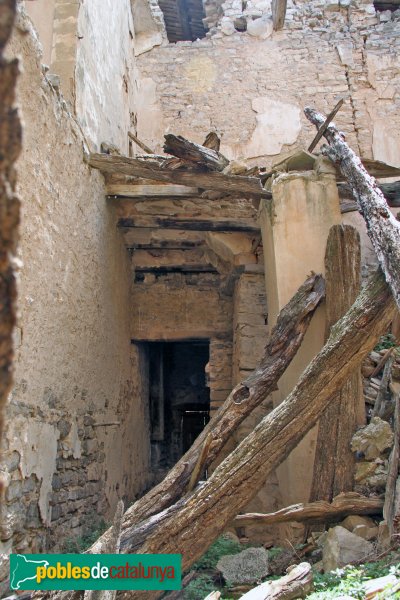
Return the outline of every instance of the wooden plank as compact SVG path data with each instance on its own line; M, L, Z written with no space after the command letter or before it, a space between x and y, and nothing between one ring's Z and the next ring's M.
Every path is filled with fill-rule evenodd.
M123 234L126 247L133 249L159 249L163 248L168 249L187 249L205 246L205 233L194 231L189 231L169 229L130 228L121 230Z
M136 216L132 218L119 218L118 223L118 227L127 228L148 228L152 229L157 228L173 229L204 232L208 231L231 232L239 231L252 232L260 232L260 227L253 222L247 221L201 219L181 219L164 217L144 216Z
M272 0L272 6L273 26L274 32L283 28L286 13L287 5L287 0Z
M131 263L135 271L215 271L215 269L205 256L203 250L195 248L195 249L180 250L162 249L150 249L146 250L142 249L135 250L132 255Z
M369 498L352 492L338 495L330 502L321 500L309 503L301 503L290 506L269 514L249 513L239 515L234 519L233 526L240 527L259 525L265 526L273 524L289 522L321 521L325 523L332 521L339 520L348 515L374 515L381 514L384 504L383 499L375 497Z
M340 391L335 396L319 421L319 426L315 456L314 470L310 498L311 503L318 500L331 501L334 496L342 492L347 492L353 490L354 457L350 447L351 439L356 429L363 400L360 369L355 369ZM326 279L326 324L328 337L332 327L346 312L356 299L361 283L361 257L360 238L356 229L348 225L336 225L331 228L328 239L325 259Z
M182 198L175 200L165 198L141 200L137 199L120 198L114 201L118 218L118 226L123 227L142 227L149 228L186 229L196 231L259 231L256 212L250 200L246 199L213 201L205 199L200 202L191 198Z
M164 136L165 138L164 151L179 158L190 161L214 171L221 171L229 165L229 160L218 151L212 149L192 142L180 136L176 136L172 134L168 134Z
M263 189L259 178L228 175L215 172L204 173L191 170L174 170L163 168L158 160L154 159L134 158L101 154L91 154L85 156L85 160L92 167L98 169L104 173L118 173L126 175L139 177L192 187L220 190L228 193L244 193L259 197L272 198L272 194Z
M106 185L106 193L110 196L116 196L137 198L142 197L179 197L200 196L200 192L198 188L179 185L165 184L157 185L126 184L113 184L111 183Z
M135 142L135 144L139 146L145 153L150 154L154 154L154 151L151 149L134 135L133 133L128 131L128 136L131 140Z

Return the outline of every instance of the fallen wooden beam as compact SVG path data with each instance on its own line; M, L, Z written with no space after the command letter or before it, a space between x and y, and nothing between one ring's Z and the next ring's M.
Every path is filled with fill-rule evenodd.
M241 600L290 600L304 598L312 591L313 581L313 574L311 565L305 562L287 569L288 574L276 580L265 582L241 596Z
M168 477L153 490L125 512L121 540L121 551L125 553L156 554L182 553L182 568L185 572L226 528L264 484L269 473L280 465L314 425L348 377L370 351L392 320L396 310L393 297L382 275L379 271L367 284L352 307L333 329L329 340L303 373L297 385L285 400L263 419L229 456L221 463L206 481L185 495L190 475L197 461L202 445L198 446L191 465L184 458L178 463L178 475L186 475L184 488L180 487L175 472L172 495L180 488L174 505L170 504L171 495L165 497L162 490L168 487ZM260 367L246 381L246 385L235 389L231 401L234 405L229 412L230 417L242 410L253 400L254 387L264 373ZM161 591L129 591L129 600L153 600L160 597ZM109 530L95 542L88 552L100 553L109 535ZM148 503L150 493L156 505L167 507L156 514ZM140 501L145 511L137 522ZM57 592L59 600L63 600L68 592ZM38 592L36 598L43 598L46 592Z
M220 190L229 193L237 194L244 193L254 196L268 198L272 198L271 193L263 189L259 178L228 175L216 172L200 172L193 170L175 170L163 168L159 160L152 158L130 158L122 156L115 156L104 154L90 154L85 156L85 160L90 166L99 170L104 173L117 173L176 184L211 190Z
M203 468L209 467L216 458L232 434L242 421L275 389L277 382L297 352L316 308L324 295L324 284L321 276L313 275L307 279L290 301L282 310L265 349L263 357L253 376L238 384L227 398L223 405L213 417L188 451L173 468L164 480L135 503L126 513L125 522L131 526L152 515L165 509L176 501L187 491L193 470L197 464L206 440L211 432L212 439Z
M323 154L327 156L334 162L338 164L341 171L348 181L359 206L360 211L367 225L367 231L384 274L394 296L398 309L400 305L400 224L392 214L388 207L387 203L374 178L370 176L357 155L353 152L332 122L325 131L324 136L327 140L329 145L325 145L322 150ZM314 109L307 107L304 111L307 118L319 128L325 121L324 117Z
M333 521L339 520L348 515L378 515L382 513L384 503L383 499L375 497L365 497L353 492L341 494L337 496L330 502L321 500L309 503L301 503L290 506L269 514L248 513L237 516L232 523L234 527L243 527L252 525L268 525L287 522L297 522L302 523L308 521L320 521L326 523Z
M189 141L181 136L176 136L172 134L168 134L164 136L165 138L164 151L169 154L173 155L184 160L189 161L213 171L221 171L229 165L229 160L218 151L212 149Z

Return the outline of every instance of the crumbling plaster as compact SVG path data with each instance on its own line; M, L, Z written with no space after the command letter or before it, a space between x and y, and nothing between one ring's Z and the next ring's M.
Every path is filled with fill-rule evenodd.
M138 66L142 77L153 80L159 107L159 130L153 123L147 131L146 113L138 112L138 124L143 139L160 152L163 140L154 136L164 127L165 131L180 134L201 143L208 131L213 130L222 135L222 150L227 156L251 158L256 163L270 165L277 153L308 147L316 132L301 112L306 105L313 105L327 114L342 96L346 101L335 120L354 150L367 158L375 158L400 165L399 137L400 125L400 73L399 68L400 12L377 14L372 3L360 0L351 3L331 0L289 3L284 28L263 40L261 34L256 37L234 30L227 36L219 26L210 32L209 37L195 42L180 42L157 48L139 57ZM229 8L224 2L225 17L234 21L243 9L239 4ZM265 17L269 9L266 2L262 10ZM274 105L281 109L274 112Z
M18 192L22 201L21 238L19 252L19 321L16 333L15 382L7 410L9 426L5 436L2 469L8 482L1 508L1 540L6 547L18 551L42 551L82 532L94 513L111 518L119 498L129 501L147 485L149 452L147 407L145 403L146 375L140 350L132 346L130 341L131 277L128 255L117 227L114 207L106 201L103 177L84 163L82 133L63 99L42 74L40 49L27 20L22 20L13 37L10 52L21 56L23 71L19 81L18 98L23 108L24 130L23 152L18 163Z

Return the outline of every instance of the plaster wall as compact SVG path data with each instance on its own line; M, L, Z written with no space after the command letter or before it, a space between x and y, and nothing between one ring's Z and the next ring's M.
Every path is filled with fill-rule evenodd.
M42 45L43 51L43 60L45 64L50 65L51 63L51 59L53 40L54 14L55 10L55 4L56 0L38 0L34 2L26 2L26 9L33 22L38 33L39 39Z
M19 22L10 49L11 55L20 54L23 72L19 80L18 98L23 107L24 133L23 151L18 163L18 192L22 200L19 257L19 319L15 337L15 385L9 400L2 467L7 484L2 504L0 540L4 551L38 552L57 547L61 541L81 534L96 514L111 519L118 499L131 500L146 487L149 451L147 408L143 402L147 385L144 361L139 349L132 346L130 336L130 271L129 258L116 224L115 208L106 202L103 177L84 164L82 134L61 96L51 87L42 73L40 49L31 30L29 20Z
M341 217L335 175L319 175L314 171L283 174L277 177L272 185L273 202L262 201L261 216L261 228L263 241L266 276L266 286L269 312L268 321L270 328L275 324L278 314L311 272L324 274L324 264L326 244L330 228L341 221ZM282 498L284 506L300 502L308 502L311 485L317 429L313 428L304 438L277 470ZM310 362L325 343L325 308L322 304L317 310L306 333L302 346L278 383L278 391L272 395L276 406L285 399L295 386L300 376Z
M143 140L157 150L161 150L163 133L172 132L201 143L211 129L222 135L221 151L231 158L244 157L257 164L270 166L278 154L298 148L307 148L315 134L315 129L303 116L303 107L310 105L327 114L342 96L346 101L335 120L353 149L364 157L385 160L391 164L400 165L400 93L399 45L400 41L400 10L393 13L376 13L372 3L359 0L351 3L326 0L293 3L289 1L284 28L265 37L232 30L225 34L223 26L211 33L209 37L195 42L180 42L156 48L138 58L138 67L147 87L152 89L152 121L148 122L146 106L138 112L138 126ZM231 13L228 19L235 19L238 15Z
M115 144L123 154L128 154L128 139L127 132L132 128L134 119L135 77L134 72L134 28L130 0L86 0L80 6L77 24L78 41L77 46L75 78L76 98L76 112L85 133L92 144L98 149L102 141Z

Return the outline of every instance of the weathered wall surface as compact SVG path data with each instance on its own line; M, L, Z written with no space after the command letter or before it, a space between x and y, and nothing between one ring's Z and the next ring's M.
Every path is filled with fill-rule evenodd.
M134 31L130 0L101 0L86 0L80 7L77 26L79 38L77 50L75 79L76 91L76 112L84 130L90 140L99 147L100 142L106 141L114 143L125 155L128 151L128 132L133 125L135 88L134 77Z
M107 142L116 145L122 153L128 154L128 138L127 133L135 124L135 109L136 85L134 51L135 34L130 0L101 0L84 0L37 0L37 2L26 2L26 9L33 21L43 48L43 62L49 65L51 74L59 77L61 89L73 112L75 112L87 139L93 150L99 150L101 142Z
M152 114L157 116L157 122L146 123L147 112L139 113L138 126L142 137L152 146L161 149L161 132L172 131L200 142L211 129L222 134L222 150L227 156L253 158L257 163L269 165L278 153L309 145L316 132L303 116L303 106L312 105L327 113L343 95L347 101L335 119L351 146L364 157L373 157L400 165L400 113L399 109L400 69L400 13L376 13L372 3L359 1L352 3L320 0L312 3L289 3L284 29L262 39L263 33L255 36L233 30L226 36L221 28L209 38L192 42L180 42L157 48L138 58L138 66L147 86L153 88Z
M130 272L128 256L117 228L114 208L105 201L102 175L88 168L83 161L81 133L63 103L42 75L38 49L26 21L24 31L16 30L10 51L22 57L23 71L19 87L19 99L23 107L24 131L24 149L18 164L18 187L22 202L19 289L19 325L16 334L15 386L10 398L3 467L8 483L1 518L1 540L4 551L41 551L81 532L98 512L111 518L118 498L130 500L147 484L148 438L147 410L140 399L145 397L146 378L141 353L130 343Z
M132 336L135 340L165 340L174 341L192 338L196 339L232 336L232 299L219 293L220 279L218 274L201 274L193 273L187 274L173 273L164 275L146 274L143 281L134 285L133 291Z

